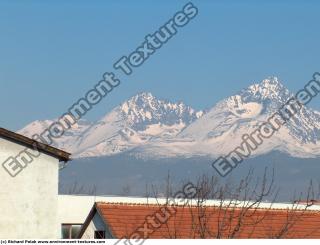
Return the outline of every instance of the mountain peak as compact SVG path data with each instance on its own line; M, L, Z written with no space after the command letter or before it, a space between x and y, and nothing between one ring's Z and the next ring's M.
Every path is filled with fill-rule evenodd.
M55 146L72 152L78 157L84 157L110 155L125 152L129 152L138 156L180 156L217 155L226 154L239 145L244 134L255 131L262 122L285 104L292 95L281 83L277 77L269 77L241 91L237 94L221 101L205 113L201 111L197 111L182 102L174 102L157 98L149 92L141 92L130 98L115 108L99 121L90 123L85 121L81 121L75 125L62 137L58 139ZM320 156L320 113L303 108L299 116L292 119L268 141L264 147L259 148L258 154L266 153L275 149L297 156ZM40 133L51 125L51 120L46 121L36 121L19 131L23 134L29 136L35 133Z
M260 84L261 87L265 88L269 88L270 90L274 90L275 92L275 89L280 90L284 88L284 87L277 77L268 77L268 78L263 80Z
M128 101L136 101L140 100L147 101L156 100L156 98L152 93L148 92L141 92L131 97Z
M129 111L133 111L136 113L137 113L147 106L150 108L153 108L159 102L155 96L154 96L149 92L142 92L137 94L121 104L120 107L122 111L126 114L130 113L129 112Z
M128 110L133 109L139 107L144 107L147 105L151 106L149 107L153 107L152 105L159 103L158 99L149 92L141 92L137 94L121 104L121 109L125 112L127 113Z
M122 103L118 109L121 115L128 123L134 130L142 130L146 129L149 125L158 124L165 124L170 126L178 124L188 125L189 124L201 116L204 113L195 111L194 109L186 105L182 102L172 102L165 100L158 99L149 92L141 92Z
M275 100L279 100L281 101L288 98L290 94L289 90L283 86L283 85L277 77L272 76L263 80L259 83L254 84L248 87L248 89L244 90L241 95L248 98L248 97L252 97L256 99L260 99L263 100L268 99Z

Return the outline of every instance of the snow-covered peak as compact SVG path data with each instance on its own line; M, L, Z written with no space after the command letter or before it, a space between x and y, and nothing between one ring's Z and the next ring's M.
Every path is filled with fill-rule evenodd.
M70 129L66 131L63 137L55 140L54 146L70 151L76 156L96 156L114 154L121 152L126 151L157 138L164 139L176 136L179 132L203 115L203 111L197 111L181 102L172 102L165 100L160 100L147 91L136 95L130 98L109 112L101 119L95 122L91 123L84 120L81 120ZM44 121L36 121L28 125L19 132L25 135L30 136L35 133L40 133L47 129L55 120L48 120Z
M141 92L137 94L128 100L128 101L133 102L133 101L137 103L139 101L146 103L148 103L148 102L157 100L157 99L152 93L148 92Z
M158 99L149 92L144 92L136 95L131 98L123 103L116 109L127 122L129 126L136 130L145 130L148 125L158 124L162 124L170 126L182 123L187 125L203 115L203 111L197 111L181 102L176 102L176 103Z
M281 83L276 77L270 77L245 89L219 102L205 113L201 111L197 111L182 102L172 102L158 98L148 92L142 92L128 99L108 113L101 119L92 123L85 121L81 121L66 132L64 136L56 140L55 146L64 149L73 153L74 157L85 157L111 155L126 152L143 157L173 157L205 155L218 156L227 154L240 144L243 135L253 132L275 112L279 110L293 95ZM305 107L280 129L272 138L267 140L265 144L261 146L255 154L263 154L275 150L286 152L292 155L305 157L320 156L320 113ZM29 136L35 133L40 133L47 128L54 121L46 120L31 123L19 132Z
M197 149L198 154L206 152L213 155L227 154L240 144L243 135L254 131L274 113L280 110L293 95L281 83L276 77L270 77L241 91L237 94L223 100L210 109L204 116L193 123L183 130L183 131L178 135L186 141L193 142L198 146L193 145L191 149ZM306 157L311 156L320 155L320 118L319 113L310 109L304 107L289 121L269 140L264 145L259 148L257 154L262 154L276 149L293 155Z
M241 92L242 97L246 97L250 95L254 97L252 98L259 99L263 99L282 100L287 98L290 94L288 89L284 87L284 86L277 77L269 77L269 78L262 80L262 82L254 84L250 86L246 89Z
M276 93L284 88L284 87L280 80L277 77L271 76L266 79L262 80L260 83L256 83L250 86L249 85L249 89L255 90L259 90L264 89L269 91L270 92L274 92Z
M261 85L266 86L264 87L276 86L283 87L283 86L279 79L275 76L270 76L269 78L262 80Z

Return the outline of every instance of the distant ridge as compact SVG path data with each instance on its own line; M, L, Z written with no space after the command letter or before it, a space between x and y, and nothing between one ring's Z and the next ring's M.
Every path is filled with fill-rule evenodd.
M277 77L270 77L258 83L254 84L234 95L219 102L207 111L197 111L181 102L176 103L158 99L150 93L145 92L137 94L112 110L101 119L95 122L81 120L61 138L57 140L55 146L70 151L78 158L106 156L127 152L137 157L154 159L163 158L206 156L216 157L222 154L227 154L241 142L242 135L254 130L293 96L281 83ZM254 154L261 155L275 150L286 153L294 157L309 158L320 156L320 113L309 108L302 108L302 110L270 139L266 140ZM32 122L18 132L30 137L33 133L39 133L51 124L50 120Z

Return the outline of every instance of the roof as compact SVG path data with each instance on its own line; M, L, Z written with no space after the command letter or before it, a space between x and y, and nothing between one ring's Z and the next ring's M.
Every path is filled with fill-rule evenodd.
M3 128L0 128L0 137L11 141L25 146L34 149L36 145L37 151L47 154L60 160L66 162L70 160L70 156L71 154L61 150L45 144L39 142L24 136L11 131L7 130Z
M207 205L200 207L194 205L184 206L168 206L161 204L149 204L113 203L99 202L94 205L81 230L79 237L83 235L90 222L97 212L109 229L114 238L124 239L129 239L132 234L142 230L141 234L144 239L149 238L153 239L166 238L179 238L183 239L192 238L214 238L218 237L227 238L234 234L233 238L275 238L279 237L286 238L320 238L320 212L317 210L298 210L291 205L291 209L257 208L248 209L246 212L239 206L228 207L215 205L211 206ZM169 210L174 207L176 211L168 220L159 227L154 229L146 235L143 232L147 217L165 217L167 213L163 210ZM149 222L147 228L153 228ZM236 228L240 221L240 227Z
M107 195L93 196L78 194L74 195L59 195L60 199L61 197L68 198L69 203L71 198L76 202L83 202L86 200L90 202L111 203L118 204L141 205L147 204L149 205L153 204L156 205L163 204L163 205L167 203L167 199L165 198L144 197L134 196L125 196ZM259 203L259 209L270 209L286 210L292 208L292 203L286 202L280 203L264 201ZM221 200L208 199L210 200L204 200L203 205L208 206L217 206L221 205ZM315 210L320 211L320 201L310 200L308 203L313 205L308 207L308 210ZM305 199L305 201L295 201L296 205L295 204L296 209L305 210L307 202ZM232 202L239 206L240 206L245 202L232 200L234 201ZM226 199L222 205L227 206L230 204L230 200ZM92 205L89 207L92 208ZM195 202L195 200L192 201Z

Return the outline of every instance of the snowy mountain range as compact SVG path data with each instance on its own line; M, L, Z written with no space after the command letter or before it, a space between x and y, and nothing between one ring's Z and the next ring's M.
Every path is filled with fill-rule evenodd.
M81 120L55 142L55 146L70 152L77 158L107 156L123 153L128 153L141 158L167 158L205 156L216 157L227 154L240 144L243 134L252 132L283 105L293 96L275 77L270 77L241 91L237 94L219 102L209 110L203 111L197 111L181 102L175 103L158 99L150 93L140 93L115 108L101 119L96 122ZM255 155L260 155L276 150L283 152L295 157L311 158L320 156L320 112L304 107L298 114L255 151ZM46 120L33 122L17 132L30 137L35 133L40 133L50 125L55 120Z

